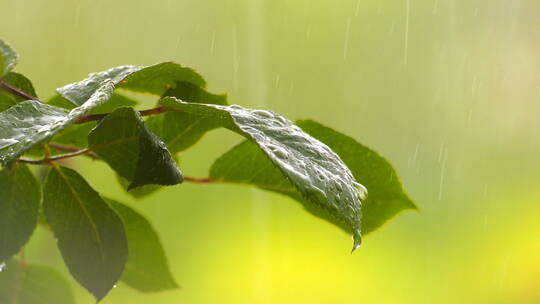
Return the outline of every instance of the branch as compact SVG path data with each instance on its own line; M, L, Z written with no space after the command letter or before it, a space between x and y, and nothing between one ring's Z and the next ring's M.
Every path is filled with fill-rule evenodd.
M89 122L94 121L100 120L106 116L111 113L106 113L102 114L97 114L87 115L81 118L74 123L78 124L81 124ZM148 116L157 114L168 111L170 109L163 107L157 107L155 108L139 111L140 116Z
M49 143L48 145L53 148L57 150L71 152L78 152L80 149L76 147L62 145L53 143ZM98 159L99 157L93 152L89 150L83 155L86 155L92 158L93 159Z
M31 159L25 158L20 158L16 161L23 163L34 164L50 164L51 162L69 158L77 156L83 154L87 154L92 152L88 149L81 149L83 150L78 150L74 152L55 156L51 157L46 157L42 159L38 160Z
M27 100L34 100L43 103L43 101L39 100L37 97L30 95L11 85L1 80L0 81L0 88L2 88L7 91L13 94L23 98Z
M217 181L210 178L196 178L192 177L184 176L184 181L189 182L205 184L206 183L212 183L217 182Z

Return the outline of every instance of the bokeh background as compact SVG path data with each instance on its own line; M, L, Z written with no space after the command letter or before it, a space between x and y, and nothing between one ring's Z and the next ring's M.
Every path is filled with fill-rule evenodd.
M144 200L135 201L123 192L104 163L81 160L73 163L98 191L130 204L147 216L160 234L174 274L183 289L155 294L141 294L120 283L102 303L231 303L240 304L295 303L540 303L540 55L540 2L536 0L225 0L112 1L96 0L0 0L0 37L10 42L21 55L17 70L32 78L41 98L52 97L54 88L84 78L87 73L123 64L143 65L172 60L196 69L206 77L211 92L228 92L231 102L246 106L268 108L291 118L312 118L352 136L387 156L397 168L408 192L422 211L403 213L364 239L362 248L350 256L351 238L336 228L309 215L297 203L277 194L267 193L244 186L186 184L164 190ZM213 160L240 140L234 134L216 130L180 157L184 173L202 178ZM26 252L29 260L56 266L66 273L49 231L37 230ZM92 298L72 281L79 303L93 303Z

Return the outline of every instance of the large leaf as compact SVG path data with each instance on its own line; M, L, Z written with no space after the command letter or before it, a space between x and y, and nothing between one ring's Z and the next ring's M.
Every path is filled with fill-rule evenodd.
M363 202L362 209L363 213L362 230L365 233L369 233L379 227L388 220L401 211L409 209L418 209L405 192L398 176L392 165L382 156L376 152L360 143L353 138L343 134L312 120L300 120L295 123L303 130L327 145L339 155L352 172L356 180L363 184L368 189L369 193L367 200Z
M23 75L15 72L10 72L2 78L3 82L31 96L37 96L34 88L30 80ZM0 112L5 110L10 107L16 104L27 99L24 98L7 91L0 88Z
M173 154L186 149L194 144L207 132L215 128L220 127L219 123L212 119L207 119L204 117L196 116L179 111L171 111L160 115L147 118L147 126L158 135L167 145L169 149ZM172 88L165 93L166 96L172 96L187 102L210 104L227 105L227 95L216 95L207 92L203 89L187 82L182 82L177 84L175 88Z
M415 205L404 192L402 186L396 173L389 162L377 153L359 143L350 137L310 120L301 120L296 123L303 130L327 145L336 152L352 172L356 180L365 185L369 192L368 198L362 202L362 231L364 235L374 230L400 211L408 209L416 209ZM285 194L296 199L302 199L292 184L284 178L282 174L272 164L256 145L249 141L244 141L219 158L212 166L209 177L219 181L252 184L264 189ZM238 166L234 160L246 159L242 166Z
M74 297L69 284L62 275L52 268L45 266L29 264L15 260L10 260L5 266L3 271L0 274L0 303L7 304L42 304L46 303L63 304L71 304L75 303Z
M132 108L118 108L99 122L88 136L89 148L104 160L121 176L131 182L128 189L148 184L171 185L182 183L182 176L175 162L161 140L146 127L139 113Z
M188 82L201 87L205 87L205 81L200 75L191 69L183 67L178 64L170 62L166 62L146 67L134 66L123 66L117 67L101 72L91 74L85 79L79 82L73 83L57 89L57 92L63 97L76 105L80 105L99 88L99 84L105 80L110 79L116 87L123 88L137 92L161 95L170 88L174 88L177 82Z
M77 281L95 296L98 301L104 297L114 286L122 274L128 253L127 241L122 221L113 210L83 178L76 171L55 165L51 169L46 179L44 187L43 206L46 219L57 239L57 243L63 258L70 272Z
M142 292L154 292L177 288L178 286L170 272L165 254L158 236L151 225L146 218L128 206L112 200L108 200L111 205L123 221L128 240L129 248L129 253L127 262L121 280L130 286Z
M19 251L22 247L29 239L36 226L40 201L41 199L40 185L29 169L25 165L19 164L10 170L4 169L0 171L0 264L11 256Z
M14 50L5 42L2 40L0 40L0 78L10 72L17 63L18 57Z
M108 100L112 94L113 86L110 81L105 81L102 85L84 104L70 111L60 108L44 104L34 101L25 101L14 106L5 111L0 113L0 162L5 166L21 155L33 146L50 138L70 125L86 114L93 108Z
M303 196L302 202L309 211L335 224L354 235L354 249L359 246L361 239L360 227L361 207L361 201L366 195L365 189L355 181L351 172L336 154L327 146L304 132L288 120L274 113L266 111L246 109L238 106L226 106L190 103L184 102L168 96L160 101L162 106L171 110L181 111L197 117L211 120L246 137L260 148L271 162L283 175ZM234 167L241 170L251 160L244 158L234 159ZM261 167L260 175L266 174Z

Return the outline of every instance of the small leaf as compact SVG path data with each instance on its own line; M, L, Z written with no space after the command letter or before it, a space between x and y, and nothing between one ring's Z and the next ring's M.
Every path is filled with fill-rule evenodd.
M142 292L155 292L177 288L178 286L170 272L165 254L158 236L147 219L128 206L112 200L108 200L110 204L117 213L123 220L128 240L129 252L128 259L121 280L130 286Z
M312 120L300 120L295 123L306 132L327 145L336 152L350 169L357 181L361 182L368 189L369 193L367 200L362 204L363 215L362 226L362 230L364 234L371 232L379 227L388 220L401 211L409 209L415 210L418 209L405 192L398 176L391 164L383 157L376 152L361 144L354 139Z
M304 197L303 202L308 211L331 222L354 235L354 248L359 247L361 235L360 231L361 201L367 194L364 188L354 180L351 172L336 154L324 144L307 134L288 120L274 113L266 111L246 109L238 106L226 106L190 103L184 102L168 96L160 101L162 106L171 110L181 111L194 116L212 120L220 125L240 134L252 141L263 151L265 155L282 174L284 180L289 181ZM251 160L247 158L234 159L234 167L240 169L247 165ZM259 173L265 176L264 170Z
M167 90L175 87L177 82L188 82L201 87L205 87L205 81L200 75L191 69L183 67L178 64L170 62L166 62L147 67L133 66L123 66L117 67L104 71L90 74L87 78L79 82L70 84L57 89L57 92L63 97L76 105L80 105L92 95L103 81L110 79L116 87L122 88L137 92L161 95Z
M0 170L0 264L11 256L17 253L29 239L37 224L38 212L41 198L40 185L29 169L25 165L19 164L10 170L4 169Z
M148 184L171 185L182 183L182 176L170 154L161 140L146 127L139 113L131 108L118 108L99 122L88 136L89 148L104 160L121 176L131 182L128 189Z
M2 81L18 89L27 94L35 97L37 96L34 88L30 80L21 74L13 72L10 72L2 78ZM25 100L26 99L7 91L0 88L0 112L5 110L14 105Z
M178 111L171 111L158 116L152 116L148 118L146 122L149 128L154 132L166 143L169 150L172 154L182 151L190 147L194 144L207 132L220 126L219 123L212 119L205 119L205 118ZM226 95L217 95L209 93L202 89L188 82L181 82L166 92L165 95L175 97L184 101L196 103L227 105L227 99Z
M112 93L113 85L109 82L104 82L100 88L82 105L70 111L56 107L29 100L18 104L1 113L0 111L0 163L6 166L33 146L47 140L67 127L89 112L93 108L99 105L109 99Z
M10 260L5 266L4 272L0 272L0 303L11 304L41 304L45 303L64 304L74 304L75 300L69 284L65 278L54 269L46 266L22 263L16 260Z
M0 78L10 72L17 63L18 59L18 57L14 50L5 42L2 40L0 40Z
M83 286L94 295L99 302L115 285L123 272L128 253L128 246L123 224L120 218L89 184L76 171L55 165L51 169L45 181L43 204L46 219L56 237L61 254L72 276Z

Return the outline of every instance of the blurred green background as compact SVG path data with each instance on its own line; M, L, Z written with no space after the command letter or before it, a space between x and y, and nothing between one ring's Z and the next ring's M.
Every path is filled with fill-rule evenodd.
M422 211L403 213L366 238L361 249L350 256L351 239L340 230L309 215L296 202L279 195L233 185L183 185L167 189L139 202L122 192L110 170L102 163L83 160L74 163L97 190L134 206L151 220L161 236L173 272L183 289L155 294L141 294L120 283L102 303L295 303L540 303L540 101L540 3L536 0L242 0L105 1L101 0L0 0L0 35L20 53L18 71L32 78L42 99L52 96L54 88L84 78L88 73L123 64L143 65L172 60L199 70L208 81L211 92L228 92L231 103L272 109L290 118L312 118L352 136L387 156L398 169L407 190ZM204 177L211 162L240 139L224 130L208 134L200 144L181 155L181 164L186 175ZM37 230L27 251L28 260L59 266L66 273L49 231ZM79 303L93 303L92 298L72 281Z

